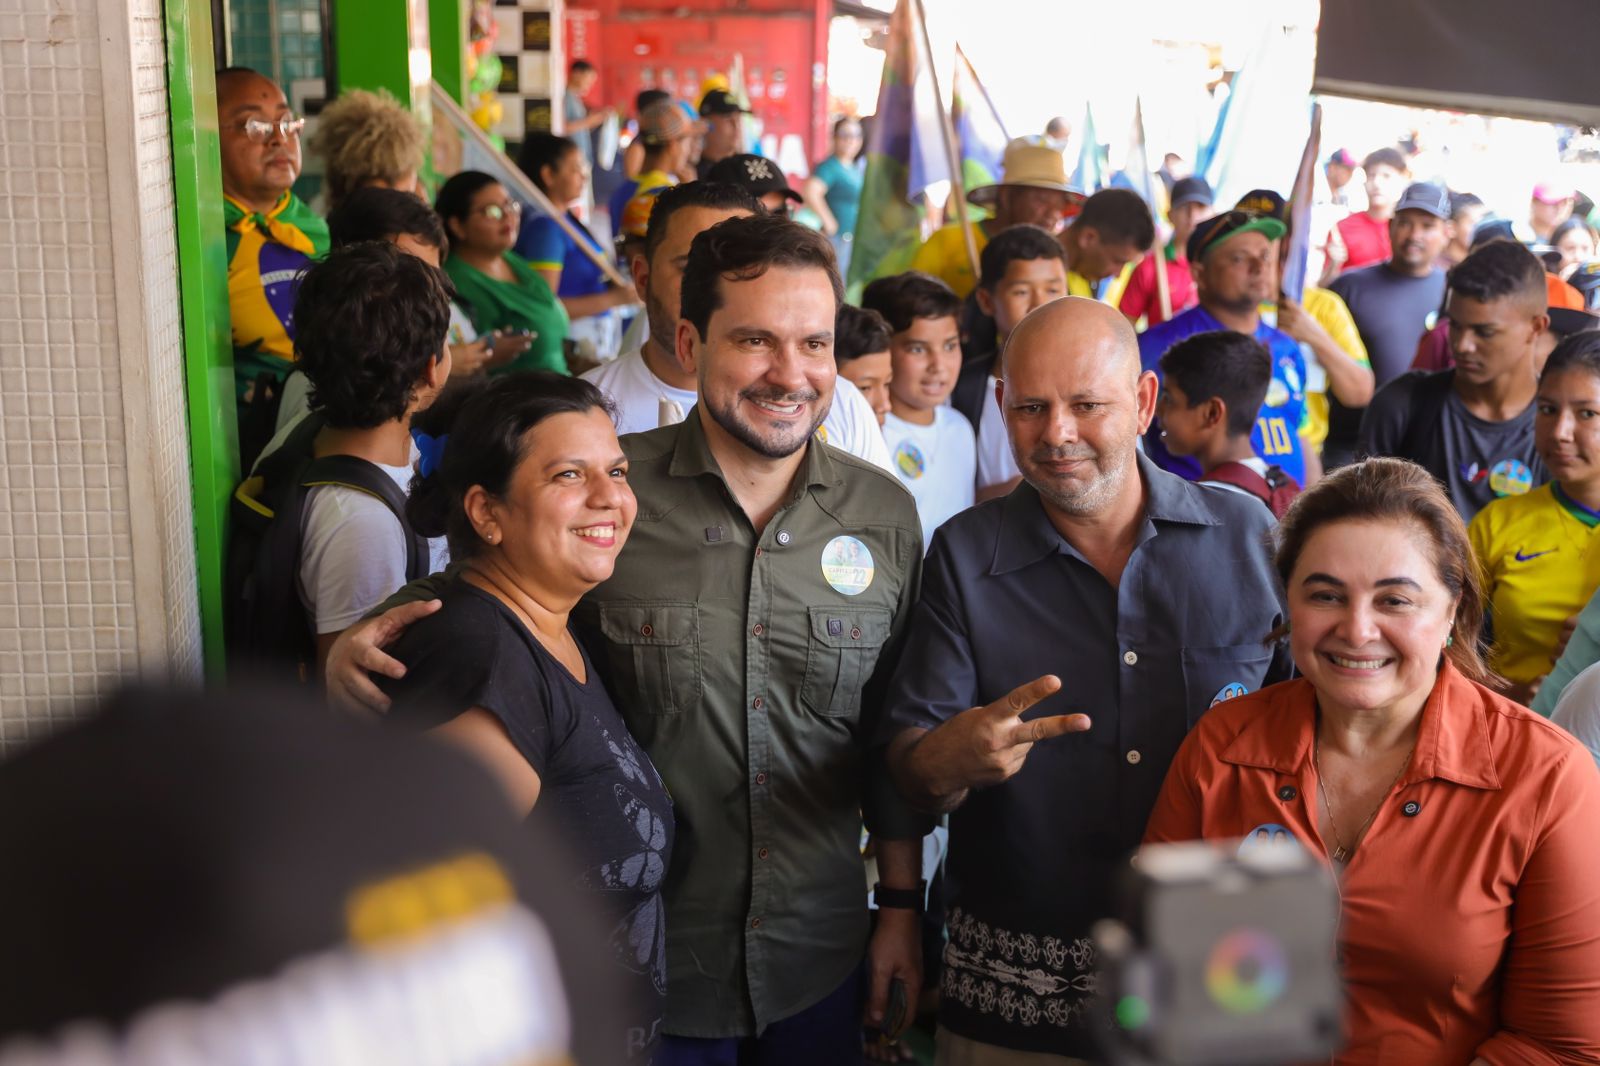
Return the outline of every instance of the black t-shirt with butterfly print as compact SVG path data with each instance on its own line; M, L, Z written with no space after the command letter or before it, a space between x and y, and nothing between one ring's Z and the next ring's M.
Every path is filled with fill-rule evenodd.
M586 654L587 681L581 684L497 598L457 578L442 593L443 608L409 628L392 651L408 670L403 680L381 682L395 703L388 720L407 728L426 729L441 725L474 706L493 713L542 781L534 814L557 826L580 861L584 888L591 892L612 928L611 949L636 994L625 1035L628 1059L647 1063L658 1041L665 994L665 927L660 891L670 857L674 825L671 798L648 757L633 740Z

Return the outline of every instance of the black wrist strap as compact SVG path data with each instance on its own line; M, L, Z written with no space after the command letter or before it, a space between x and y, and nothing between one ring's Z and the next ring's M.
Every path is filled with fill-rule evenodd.
M902 909L920 912L924 909L927 881L920 881L917 889L896 889L885 886L880 882L873 886L873 897L879 909Z

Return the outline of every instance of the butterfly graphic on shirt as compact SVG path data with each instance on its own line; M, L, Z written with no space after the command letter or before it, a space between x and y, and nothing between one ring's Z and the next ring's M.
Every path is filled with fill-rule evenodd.
M630 909L613 928L609 940L619 963L633 972L649 972L659 992L665 989L665 921L659 891L665 875L668 832L665 821L626 786L618 783L613 788L613 796L621 816L633 829L639 840L639 847L621 858L601 863L586 870L580 879L583 886L592 891L618 891L650 893L649 897Z

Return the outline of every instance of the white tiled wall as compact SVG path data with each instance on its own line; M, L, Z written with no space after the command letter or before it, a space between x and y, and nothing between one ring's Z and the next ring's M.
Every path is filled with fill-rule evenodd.
M179 320L161 0L0 0L0 751L12 749L70 715L75 707L136 672L199 675L199 635Z

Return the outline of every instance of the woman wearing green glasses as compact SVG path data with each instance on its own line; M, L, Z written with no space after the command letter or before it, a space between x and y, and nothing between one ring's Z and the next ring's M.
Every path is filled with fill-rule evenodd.
M535 369L568 373L563 347L568 330L568 315L544 279L511 252L519 231L521 205L489 174L465 170L449 179L439 191L435 204L450 239L450 252L444 267L479 334L495 331L530 333L531 345L522 356L490 373L504 373Z

